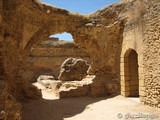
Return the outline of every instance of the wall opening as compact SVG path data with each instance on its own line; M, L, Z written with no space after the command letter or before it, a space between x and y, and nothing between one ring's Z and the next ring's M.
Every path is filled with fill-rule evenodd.
M125 96L128 97L139 97L139 83L138 68L138 55L136 51L132 49L130 49L125 53L124 60L124 74L125 90Z
M70 33L64 32L60 34L55 34L48 37L51 38L58 38L58 40L62 40L61 41L63 40L64 41L73 41L73 37Z
M72 34L65 32L61 34L58 34L50 35L48 38L32 47L28 58L24 66L25 69L24 74L28 73L24 78L28 79L28 81L32 82L33 85L40 89L41 89L43 99L59 99L59 93L57 93L58 89L56 86L61 84L59 84L60 81L58 77L60 74L61 66L64 61L69 58L81 58L89 62L87 63L91 63L90 58L86 52L78 48L79 47L75 45Z

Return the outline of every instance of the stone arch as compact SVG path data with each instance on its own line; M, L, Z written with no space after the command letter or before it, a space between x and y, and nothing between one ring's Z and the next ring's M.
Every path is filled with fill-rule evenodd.
M54 35L58 33L56 33L49 31L48 33L49 34L44 36L40 34L41 35L37 34L37 37L41 38L36 41L34 38L35 41L28 50L29 53L28 53L26 61L23 63L26 65L25 72L28 71L31 77L30 76L29 81L34 82L36 82L38 77L41 75L45 75L46 73L50 75L54 76L55 79L58 79L59 74L61 65L64 61L65 60L70 57L81 58L89 62L90 64L90 58L86 51L85 51L78 46L75 45L79 40L75 42L74 43L74 38L73 36L74 32L72 31L65 31L63 32L61 31L57 34L67 33L71 35L73 39L69 41L68 41L64 39L55 38ZM28 78L26 75L27 79L29 79ZM58 62L55 61L58 60ZM32 62L30 63L30 60ZM30 42L32 42L31 40ZM41 48L42 46L42 50ZM55 34L52 34L53 33ZM27 67L27 70L26 69Z
M121 85L122 90L121 88L121 94L122 92L124 96L129 97L138 97L139 95L139 81L138 66L138 56L137 52L133 49L129 49L125 52L124 57L124 79L121 84L122 86Z

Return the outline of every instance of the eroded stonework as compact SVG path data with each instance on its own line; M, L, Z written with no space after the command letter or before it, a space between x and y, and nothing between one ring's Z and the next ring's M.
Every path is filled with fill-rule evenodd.
M144 83L145 89L143 95L143 99L144 103L148 104L152 106L156 106L160 107L160 21L159 23L160 17L160 3L158 2L150 6L150 7L147 11L144 17L144 18L146 21L146 27L144 32L145 36L145 38L143 41L144 46L143 50L144 61L143 66L144 64Z
M159 96L160 93L159 88L159 67L159 62L160 46L159 19L160 7L159 0L124 0L117 4L113 4L91 14L87 15L82 15L41 3L36 0L0 0L0 51L1 77L1 81L5 81L6 87L7 85L6 92L0 91L2 93L8 93L1 97L3 106L0 106L6 120L10 120L11 115L14 120L21 119L20 115L21 107L20 103L26 98L40 98L41 96L40 91L35 88L31 84L23 75L24 66L32 48L37 44L45 40L51 35L58 33L67 32L72 34L76 45L87 53L92 62L89 73L90 74L96 75L91 86L91 94L94 96L98 96L107 94L120 94L120 84L121 86L121 94L127 96L128 83L126 78L124 68L125 59L124 55L128 49L136 51L138 55L138 63L140 67L138 68L139 76L139 88L141 101L147 104L159 107L160 103ZM12 106L18 106L14 112L10 113L9 103ZM8 104L4 104L6 98Z
M63 63L61 67L60 72L58 79L64 81L68 81L81 80L86 77L89 66L91 66L87 63L88 62L82 59L73 58L69 58L67 59L63 62Z
M81 58L85 60L89 63L91 62L89 56L83 51L78 48L73 41L63 41L56 38L49 38L49 40L46 40L37 45L32 48L30 53L29 56L26 61L25 66L23 66L23 75L28 81L35 82L37 78L41 75L50 75L54 76L55 80L56 78L57 80L60 73L60 68L62 64L67 58L72 57L77 58Z

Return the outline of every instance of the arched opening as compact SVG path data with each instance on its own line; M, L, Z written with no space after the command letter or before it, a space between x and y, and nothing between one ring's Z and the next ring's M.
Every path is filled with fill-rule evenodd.
M59 78L59 77L61 70L61 66L66 59L70 58L74 58L78 59L80 58L86 61L90 64L91 63L90 58L86 52L76 46L74 42L73 37L71 33L63 32L65 33L51 35L46 39L44 39L44 41L38 43L34 46L33 46L31 50L28 58L25 65L25 69L24 74L28 73L26 77L30 82L39 89L41 89L42 94L42 98L45 99L52 100L61 98L60 97L59 90L57 89L63 88L61 89L61 93L67 95L66 91L65 85L62 86L63 81ZM72 88L71 84L69 89L68 87L67 90L72 89ZM69 84L72 83L71 81ZM62 91L63 89L65 92ZM78 81L76 78L75 81L77 80ZM60 95L62 96L64 96L64 95ZM87 85L87 80L86 83Z
M125 53L124 60L124 74L125 90L125 96L128 97L138 97L139 95L139 83L138 68L138 55L136 51L132 49L130 49Z
M60 34L56 34L49 36L50 40L52 38L56 38L60 40L67 41L73 41L73 38L71 34L66 32L64 32Z

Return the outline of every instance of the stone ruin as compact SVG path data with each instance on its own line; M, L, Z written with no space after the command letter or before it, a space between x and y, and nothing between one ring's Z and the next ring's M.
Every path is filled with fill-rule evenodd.
M60 74L58 78L60 80L67 81L78 80L82 80L87 75L88 67L89 69L89 65L86 60L85 62L83 59L69 58L67 59L63 62L63 63L61 67Z
M36 45L32 48L28 58L27 59L24 66L23 73L23 77L29 81L34 82L35 82L37 77L43 74L55 76L53 77L57 80L60 73L60 68L62 64L66 59L71 57L74 58L81 58L91 63L91 61L88 55L83 51L78 48L73 41L63 41L56 38L49 38L49 39L42 42Z
M65 10L60 8L54 7L41 3L36 0L0 0L0 66L0 88L0 119L11 120L21 120L21 104L24 100L29 98L31 99L40 98L41 94L38 89L31 85L31 82L24 76L24 71L26 71L26 61L30 55L32 49L38 44L45 40L51 35L58 33L67 32L72 34L75 44L79 49L84 51L91 60L91 66L88 72L91 75L96 75L90 87L89 95L96 96L101 96L111 94L120 94L127 97L132 96L139 96L141 101L145 104L152 106L160 107L160 50L160 28L159 30L160 22L159 23L160 15L160 4L159 0L122 0L121 2L113 4L88 15L83 15Z

